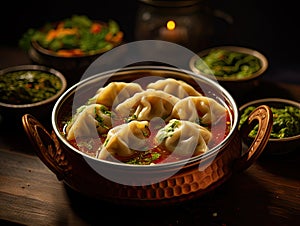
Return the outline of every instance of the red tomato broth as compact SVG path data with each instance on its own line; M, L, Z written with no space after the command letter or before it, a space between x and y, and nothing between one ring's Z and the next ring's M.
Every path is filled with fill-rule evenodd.
M120 156L117 154L110 155L106 160L114 162L119 162L131 164L147 165L151 163L156 164L174 162L186 159L194 156L187 155L187 156L176 154L168 150L162 145L156 143L155 138L157 132L164 126L155 123L150 126L148 136L146 136L144 140L145 144L143 150L135 150L134 154L130 156ZM98 153L102 146L105 142L107 134L103 134L96 138L85 137L77 138L68 142L77 149L86 154L92 157L97 157ZM211 141L207 144L209 149L213 148L224 140L229 133L231 127L230 114L226 110L226 116L220 118L217 123L213 125L213 130L210 125L206 128L212 132L212 137ZM120 124L126 123L126 119L121 120L119 117L115 126ZM150 161L149 159L154 159ZM155 155L155 158L152 157Z
M100 149L106 138L106 134L102 136L97 137L99 138L82 137L70 140L69 143L78 150L92 157L96 157L98 150Z
M217 123L213 125L213 130L210 125L207 129L212 132L212 135L213 139L208 143L208 147L211 148L212 148L218 145L219 144L226 138L230 131L231 127L231 117L227 109L226 114L226 115L220 118Z

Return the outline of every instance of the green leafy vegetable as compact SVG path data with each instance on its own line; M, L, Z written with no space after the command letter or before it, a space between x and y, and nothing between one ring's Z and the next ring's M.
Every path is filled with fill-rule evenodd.
M28 51L31 46L31 42L35 41L40 44L44 48L50 50L61 56L74 56L92 54L96 53L100 51L105 51L111 49L122 41L123 37L123 33L120 29L119 25L114 21L110 20L106 23L101 23L90 19L84 15L74 15L56 23L47 23L40 29L36 29L30 28L25 32L19 41L19 45L23 50Z
M281 138L290 137L295 135L300 134L300 109L296 107L292 106L285 106L281 108L270 107L273 114L273 124L271 133L270 138ZM240 122L240 126L245 122L250 114L255 108L255 106L248 106L243 112L241 116ZM258 129L258 125L257 124L249 134L250 137L255 137L257 133Z
M255 56L243 53L221 49L213 49L205 56L195 62L195 67L199 70L204 73L226 78L230 77L243 78L251 75L256 72L261 68L261 64L259 59Z
M173 134L176 128L178 128L180 125L180 121L178 120L173 120L172 123L167 124L164 128L159 131L158 140L159 144L160 143L167 138L173 136Z
M96 121L100 124L96 127L100 126L106 129L110 129L109 128L106 124L105 126L104 120L101 116L101 114L100 116L98 110L95 106L95 117ZM104 106L102 106L101 105L100 110L103 114L105 114L109 116L111 116L111 112Z
M154 162L160 158L161 156L161 154L157 152L145 151L147 152L141 152L136 156L132 158L128 161L126 162L127 164L144 165L148 165Z
M10 72L1 76L0 77L0 101L5 103L12 104L28 104L38 102L49 98L53 96L61 89L62 85L61 80L56 76L52 74L42 71L31 70L27 71L22 71Z

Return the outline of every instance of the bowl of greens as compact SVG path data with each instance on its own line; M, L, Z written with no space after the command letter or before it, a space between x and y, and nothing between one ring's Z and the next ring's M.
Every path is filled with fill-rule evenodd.
M62 73L54 69L39 65L19 65L5 68L0 70L0 115L5 119L13 118L15 122L17 118L21 119L22 114L29 113L37 114L43 118L50 117L50 114L55 102L66 89L67 85L67 81Z
M71 84L76 83L87 68L92 62L102 54L114 48L122 43L124 34L119 25L116 21L111 19L106 22L93 20L85 15L71 15L73 16L54 22L48 22L39 28L29 28L19 40L19 46L28 53L29 56L33 63L54 68L62 72L66 77L70 85Z
M287 99L277 98L265 98L251 101L243 105L239 109L240 113L240 117L239 124L240 128L247 123L247 118L250 113L254 110L256 106L263 104L269 106L273 114L273 124L272 129L269 140L266 147L264 151L265 153L274 154L282 154L291 152L299 148L300 144L300 103L296 101ZM248 137L249 143L256 135L258 127L254 126L248 133Z
M194 72L210 78L216 81L226 88L230 92L235 96L242 94L249 91L259 84L259 80L268 68L268 60L263 54L253 49L237 46L218 46L210 48L201 51L191 58L189 65L190 69Z

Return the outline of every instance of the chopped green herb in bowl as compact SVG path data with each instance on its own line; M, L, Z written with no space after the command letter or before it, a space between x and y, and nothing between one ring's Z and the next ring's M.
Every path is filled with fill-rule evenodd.
M5 74L0 77L0 101L4 103L11 104L30 104L42 101L47 99L55 95L62 87L62 83L60 78L48 72L35 70L21 70L19 71L9 72Z
M9 116L21 115L26 112L37 111L42 116L47 115L43 113L50 113L54 103L66 89L67 83L63 74L54 69L39 65L20 65L6 68L0 70L0 113Z
M246 48L234 46L221 46L217 47L203 50L196 56L191 60L190 65L191 68L194 72L216 77L218 81L219 80L232 80L247 79L247 77L251 77L256 76L260 74L266 69L267 65L267 61L265 57L260 53L254 50Z
M247 118L252 111L259 105L264 104L269 106L273 114L273 125L268 144L266 148L268 152L277 153L284 153L289 152L296 149L300 144L300 103L296 102L296 101L278 98L266 98L249 102L240 107L241 114L239 124L240 128L246 122ZM248 135L250 139L256 136L258 127L256 124L253 128Z
M222 49L214 49L209 52L210 53L202 58L202 60L195 61L195 67L206 74L210 74L211 73L216 76L226 78L232 77L239 78L243 78L249 76L258 71L261 67L261 63L259 59L255 56L249 54Z
M271 107L271 110L273 114L273 126L270 138L274 138L277 139L294 136L300 134L300 109L296 107L292 106L284 106L280 108ZM240 124L243 124L249 115L255 108L254 106L250 106L246 108L241 116ZM258 125L254 127L254 129L250 132L249 136L254 137L256 136L258 128Z
M263 54L253 49L237 46L219 46L211 48L205 49L196 54L190 59L189 64L190 69L195 73L209 78L217 82L229 91L233 96L239 102L238 98L241 98L243 94L253 91L253 88L257 87L260 81L268 67L268 60Z

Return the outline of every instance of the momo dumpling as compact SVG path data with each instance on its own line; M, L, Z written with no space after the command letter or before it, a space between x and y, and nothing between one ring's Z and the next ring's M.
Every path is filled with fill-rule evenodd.
M179 101L179 98L160 90L148 89L147 90L135 94L135 95L116 106L115 110L115 114L123 118L130 120L138 120L140 121L145 120L149 121L154 118L157 117L164 119L168 117L171 113L174 105Z
M106 159L110 155L117 157L130 157L137 151L147 151L148 147L147 139L150 134L149 127L149 121L131 121L131 122L124 124L119 125L113 128L108 132L107 137L99 153L98 158L101 159Z
M111 122L111 113L106 106L99 104L93 104L89 105L85 105L78 109L74 116L68 124L66 128L66 136L67 140L72 140L78 137L95 137L101 134L107 133L108 129L110 129L112 125Z
M210 140L212 136L211 132L207 129L193 122L174 119L172 119L163 128L159 130L155 138L155 142L164 149L167 149L168 151L176 153L177 155L190 157L204 153L209 149L207 145Z
M114 105L116 105L132 96L136 93L143 91L142 87L137 83L116 82L111 82L106 86L101 88L97 91L95 96L89 99L88 104L95 103L104 105L110 108Z
M185 82L180 80L177 80L172 78L168 78L166 79L162 79L152 83L148 84L147 88L155 89L157 90L161 90L168 93L173 95L181 99L188 96L202 96L202 94L200 93L191 86Z
M212 98L204 96L192 96L179 100L175 105L173 109L171 114L170 119L174 118L182 120L185 120L198 123L201 125L210 125L215 123L221 118L226 117L226 108L222 105Z

